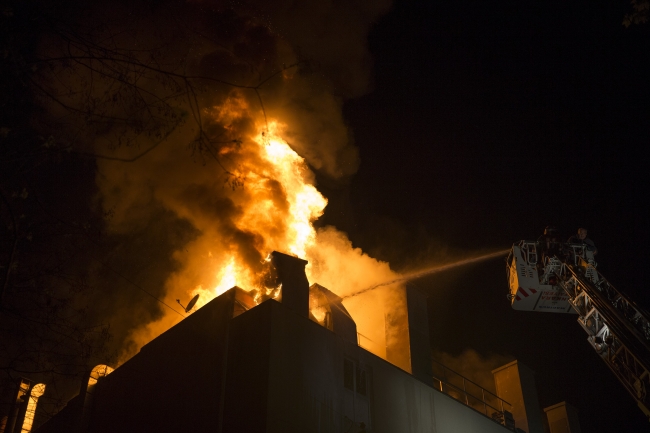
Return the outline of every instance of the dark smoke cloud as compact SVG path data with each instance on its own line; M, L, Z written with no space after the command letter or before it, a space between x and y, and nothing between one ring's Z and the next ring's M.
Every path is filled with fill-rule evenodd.
M319 175L334 179L346 179L358 169L358 154L342 114L342 105L347 98L359 97L370 90L372 63L366 41L369 28L390 6L390 1L310 2L165 1L153 3L138 1L95 5L82 12L74 30L93 43L105 43L108 55L127 53L138 65L147 64L135 90L118 82L132 78L128 74L107 77L72 62L57 65L53 75L42 74L40 84L56 93L64 105L45 101L48 116L44 123L57 125L63 140L75 149L128 160L155 146L154 150L129 163L103 158L97 160L98 207L111 215L107 225L111 239L106 260L131 279L131 283L105 269L96 283L106 289L105 303L95 307L101 316L111 318L116 345L128 353L179 318L141 292L140 287L162 299L186 298L193 287L214 285L213 270L234 254L255 271L266 253L283 236L289 207L285 191L273 176L265 174L263 161L251 149L250 140L265 119L280 119L285 140ZM274 214L269 216L263 233L240 228L239 223L251 201L259 200L259 193L247 189L249 173L265 178L264 198L274 203ZM45 56L67 55L70 44L53 34L42 41L41 53ZM133 332L162 317L169 318L137 338ZM175 76L203 77L192 79L192 92L188 92L182 79ZM94 116L72 115L69 106L80 112L91 109ZM107 67L100 62L91 62L93 69ZM313 174L304 171L304 176L314 183ZM84 45L72 54L84 54Z
M321 1L305 2L288 0L271 2L256 0L247 2L237 2L241 9L267 23L270 29L281 38L287 41L294 50L312 60L319 66L319 72L331 82L331 88L336 95L346 98L361 96L370 90L371 80L372 59L367 49L367 35L372 25L389 10L391 4L390 0L366 1Z
M25 139L14 140L40 177L35 188L24 188L17 163L5 177L7 193L20 195L39 209L33 222L45 215L56 223L29 234L29 254L19 258L20 272L33 264L33 293L46 299L72 299L70 308L84 310L77 324L80 328L108 323L113 337L108 352L74 363L79 370L100 363L113 364L128 357L158 333L181 320L175 298L186 304L196 287L214 288L218 270L234 256L255 272L264 254L287 238L286 220L291 211L287 193L253 148L251 141L266 117L283 121L283 136L321 178L340 184L356 172L359 158L341 111L344 101L370 91L372 62L366 47L366 32L390 4L384 1L236 2L232 1L126 0L93 3L79 0L27 0L13 3L3 10L3 23L12 24L7 34L20 35L7 43L5 77L11 75L5 87L16 87L12 95L29 106L1 126L3 138L27 123L33 148L23 150ZM387 263L381 263L354 249L344 233L325 227L317 235L324 248L310 259L322 282L334 290L352 290L394 276ZM359 317L358 323L376 354L386 347L383 314ZM239 225L251 204L261 201L273 202L273 212L265 213L260 231ZM354 314L396 303L387 292L369 303L357 298L347 306ZM58 261L65 262L66 279L40 277L44 267L58 273ZM58 396L72 395L80 386L72 380L59 387ZM314 174L301 165L302 175L308 183L316 183ZM48 394L58 386L49 378L30 377L48 383ZM259 177L259 190L251 191L251 176ZM84 296L69 294L71 286L82 288ZM342 275L348 279L348 287L341 287ZM229 111L228 104L241 105Z

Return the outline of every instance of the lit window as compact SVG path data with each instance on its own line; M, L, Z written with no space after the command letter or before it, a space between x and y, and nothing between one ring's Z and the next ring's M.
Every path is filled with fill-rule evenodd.
M21 431L21 433L29 433L32 428L37 404L38 400L43 394L45 390L46 385L41 383L35 385L32 389L30 394L26 411Z
M99 364L93 368L90 374L88 383L88 387L93 387L97 382L99 378L104 377L114 371L114 368L103 364Z

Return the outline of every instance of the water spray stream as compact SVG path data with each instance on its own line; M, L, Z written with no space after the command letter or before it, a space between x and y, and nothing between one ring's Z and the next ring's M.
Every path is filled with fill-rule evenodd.
M423 270L404 275L395 279L383 282L342 297L342 299L345 299L357 296L372 290L404 281L408 281L414 279L444 271L454 268L467 265L494 258L505 256L510 250L506 249L476 257L462 260L444 265L433 267Z

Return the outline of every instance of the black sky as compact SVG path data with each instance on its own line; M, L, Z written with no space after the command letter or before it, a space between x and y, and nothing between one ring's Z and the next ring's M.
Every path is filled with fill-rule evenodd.
M345 104L345 114L361 152L361 169L345 188L320 183L330 202L323 221L348 232L354 243L399 268L448 252L505 249L520 238L536 239L547 224L555 224L567 238L580 226L586 226L600 250L598 267L613 284L643 305L649 306L648 158L650 99L650 29L646 26L627 29L620 25L630 3L610 1L400 1L372 30L369 42L374 61L374 92ZM504 262L497 260L415 283L429 294L433 349L456 354L469 347L487 356L492 353L511 355L535 370L542 407L566 400L578 408L583 432L646 431L648 424L638 407L592 350L574 316L516 312L508 306Z

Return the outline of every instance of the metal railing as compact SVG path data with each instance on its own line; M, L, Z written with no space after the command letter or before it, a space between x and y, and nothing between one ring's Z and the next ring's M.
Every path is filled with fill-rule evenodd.
M580 259L577 266L565 266L560 276L560 285L569 297L569 302L579 315L578 322L588 334L588 341L600 357L624 386L637 403L646 416L650 416L650 322L648 313L642 309L611 285L592 265Z
M474 409L502 425L506 425L506 416L503 411L512 412L512 405L491 392L453 370L434 360L433 362L434 372L434 387L465 405Z

